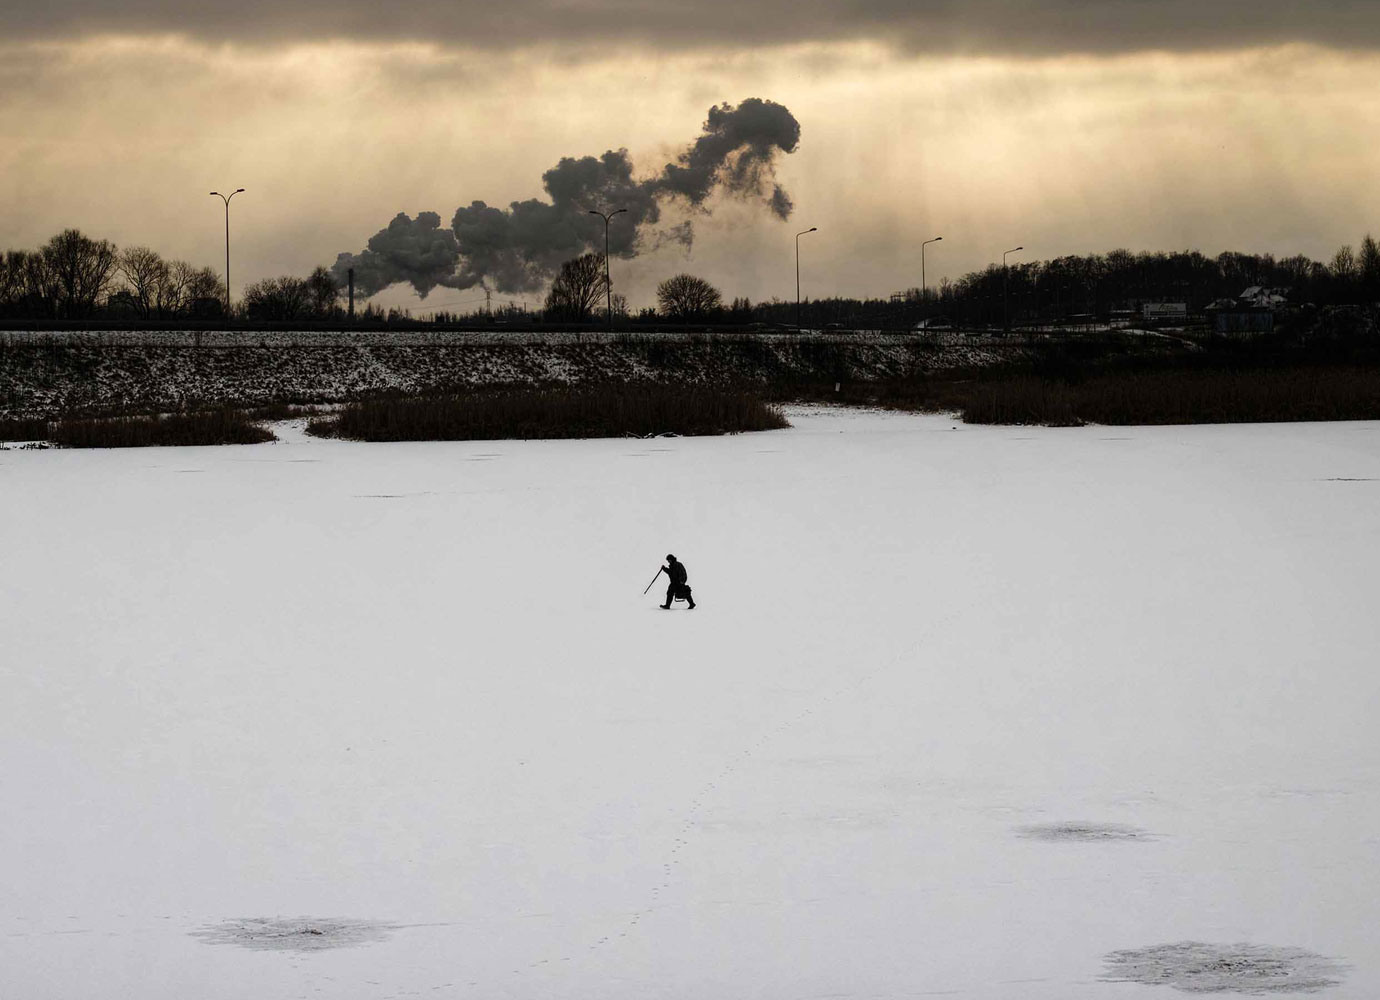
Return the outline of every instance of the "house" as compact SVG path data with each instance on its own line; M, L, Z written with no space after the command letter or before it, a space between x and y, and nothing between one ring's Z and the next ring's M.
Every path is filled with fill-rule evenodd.
M1234 299L1219 299L1212 303L1207 310L1216 334L1229 337L1243 338L1272 333L1279 315L1288 309L1291 289L1286 287L1250 286Z
M1279 310L1288 306L1288 299L1291 289L1286 287L1282 288L1277 287L1251 286L1243 291L1237 298L1238 303L1252 307Z
M1207 314L1212 322L1213 330L1217 335L1236 338L1243 338L1272 333L1274 328L1275 310L1266 306L1258 306L1236 299L1218 299L1206 308Z

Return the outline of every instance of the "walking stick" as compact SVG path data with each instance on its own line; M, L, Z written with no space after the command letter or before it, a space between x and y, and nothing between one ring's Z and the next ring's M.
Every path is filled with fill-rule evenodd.
M657 579L664 570L666 568L663 567L659 568L657 573L644 591L644 596L650 589L651 585L655 583Z

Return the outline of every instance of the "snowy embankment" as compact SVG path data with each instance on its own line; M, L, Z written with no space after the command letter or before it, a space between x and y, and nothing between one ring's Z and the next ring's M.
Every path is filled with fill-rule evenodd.
M790 430L725 438L369 445L288 437L278 444L210 449L0 453L0 636L0 885L0 994L29 1000L458 997L670 998L947 995L1040 1000L1177 995L1127 980L1211 984L1369 1000L1380 992L1375 873L1380 865L1380 620L1374 613L1380 423L1053 430L955 427L943 418L800 410ZM643 588L668 550L686 562L699 608L662 612Z
M787 379L818 382L896 378L917 372L989 365L1022 352L1020 347L992 345L937 345L923 338L882 335L828 335L689 338L683 335L525 334L450 334L204 333L165 331L148 333L48 334L0 334L0 416L31 417L130 409L151 413L184 405L254 405L275 402L330 403L383 392L419 393L440 389L509 383L541 384L598 381L670 381L724 385Z

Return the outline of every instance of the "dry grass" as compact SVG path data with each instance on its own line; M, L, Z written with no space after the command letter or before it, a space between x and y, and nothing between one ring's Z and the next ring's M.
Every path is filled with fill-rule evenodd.
M939 378L918 378L872 383L844 383L836 393L832 385L781 388L775 398L871 406L921 412L958 413L967 423L1060 426L1316 421L1380 419L1380 366L1299 365L1251 369L1162 367L1153 370L1073 371L1069 377L1040 371L976 371Z
M244 444L259 443L276 440L271 432L249 420L242 412L231 409L152 416L61 420L53 424L47 436L52 443L64 448L96 448Z
M47 419L9 418L0 418L0 441L41 441L47 439L49 425Z
M1244 371L1172 371L1098 375L1081 382L1067 383L1031 375L970 383L962 393L959 409L965 422L979 424L1041 424L1053 426L1076 426L1087 423L1121 425L1357 420L1380 419L1380 370L1364 368L1304 367L1300 368Z
M333 418L314 420L308 425L308 433L369 441L597 438L664 434L713 435L744 431L778 429L789 425L779 410L746 393L676 386L607 384L598 386L507 390L464 395L366 400L347 405Z

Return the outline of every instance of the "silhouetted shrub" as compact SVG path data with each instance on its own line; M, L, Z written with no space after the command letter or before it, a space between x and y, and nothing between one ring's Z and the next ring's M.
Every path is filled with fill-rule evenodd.
M196 445L249 444L276 440L270 431L250 421L240 411L222 410L141 417L61 420L53 424L47 439L61 447L74 448L97 448Z
M370 441L592 438L663 434L709 435L789 427L783 413L752 395L698 388L655 385L602 385L591 387L517 389L460 396L365 400L345 406L334 419L313 420L308 426L308 433Z
M33 441L46 440L48 435L48 422L43 419L9 418L0 418L0 441Z

